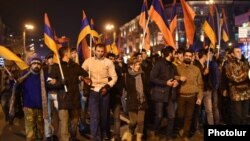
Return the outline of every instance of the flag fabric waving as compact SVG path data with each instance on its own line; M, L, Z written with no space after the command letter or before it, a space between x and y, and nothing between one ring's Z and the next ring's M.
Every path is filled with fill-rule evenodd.
M81 29L79 36L78 37L77 46L79 46L79 45L84 38L89 34L91 34L91 29L89 25L89 23L86 16L85 12L83 10L83 18L81 22L81 27L80 31Z
M50 24L49 19L47 15L47 13L45 13L44 20L45 23L44 28L44 41L48 48L54 52L54 54L58 54L57 44L56 43L54 39L54 37Z
M224 42L230 41L229 40L229 34L228 30L229 32L228 27L226 14L224 8L222 8L222 21L223 19L222 26L222 31L221 29L222 33L222 37Z
M195 13L191 7L187 4L185 0L180 0L183 12L184 18L184 23L186 35L187 41L187 45L192 45L193 43L195 32L195 25L194 23Z
M146 29L146 34L144 38L143 36L144 40L144 45L142 45L146 50L150 50L150 32L148 26L147 28L148 24L147 26L148 13L147 10L148 12L147 7L147 0L144 0L142 7L139 21L139 24L142 28L144 32Z
M99 35L95 28L95 25L93 20L92 17L90 22L91 32L91 36L94 37L96 37L99 41Z
M173 37L175 37L175 30L177 26L177 20L176 5L176 0L174 0L172 6L172 15L171 13L172 17L171 15L170 29L171 34L172 32Z
M206 35L209 39L212 45L212 47L215 47L215 45L217 41L215 32L214 13L214 5L210 5L209 8L209 14L202 27Z
M28 68L29 66L20 58L14 53L5 47L0 45L0 56L5 59L9 60L14 61L21 70L24 70Z
M160 1L162 0L153 0L151 7L149 11L149 15L151 19L155 22L159 29L163 34L164 40L165 38L166 44L167 44L173 47L174 48L176 47L175 43L173 39L173 37L169 29L169 25L168 24L167 19L162 2Z
M82 64L85 58L86 60L90 55L89 56L90 51L88 47L88 45L85 37L89 34L93 33L90 26L85 13L83 10L83 17L81 23L81 29L80 33L78 37L77 46L78 55L79 63Z

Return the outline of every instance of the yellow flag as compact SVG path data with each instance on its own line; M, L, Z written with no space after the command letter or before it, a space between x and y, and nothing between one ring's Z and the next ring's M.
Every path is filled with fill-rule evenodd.
M27 69L29 66L20 58L15 54L5 47L0 45L0 56L5 59L14 61L21 70Z

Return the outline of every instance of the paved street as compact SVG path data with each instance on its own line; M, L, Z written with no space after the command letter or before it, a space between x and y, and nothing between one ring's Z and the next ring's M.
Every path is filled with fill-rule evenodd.
M2 110L2 108L0 108L0 141L25 141L25 137L24 120L22 119L15 119L13 125L9 125L9 124L5 122L4 117ZM191 138L191 141L203 141L203 135L201 134L197 134ZM125 125L121 128L121 132L123 133L129 128L127 127L129 126ZM78 138L82 141L87 141L89 140L85 138L78 134ZM181 141L178 137L175 141Z

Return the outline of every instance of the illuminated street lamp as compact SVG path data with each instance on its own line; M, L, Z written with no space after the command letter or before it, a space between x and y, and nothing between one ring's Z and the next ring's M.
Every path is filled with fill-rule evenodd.
M107 32L106 36L107 34L108 36L109 38L110 36L109 35L112 33L112 31L114 31L114 25L112 24L107 24L105 27L105 28ZM113 35L114 37L115 32L113 32Z
M107 24L105 27L106 30L109 31L113 30L114 29L114 25L112 24Z
M25 27L23 33L23 56L25 56L26 48L26 30L33 30L34 28L34 26L30 24L25 24Z

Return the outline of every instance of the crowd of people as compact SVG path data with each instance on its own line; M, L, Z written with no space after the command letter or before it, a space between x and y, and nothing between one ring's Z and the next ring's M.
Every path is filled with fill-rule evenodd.
M30 69L20 72L14 63L5 66L10 70L11 74L4 72L2 76L6 79L1 94L1 103L5 116L6 121L11 125L15 117L20 118L24 117L25 123L26 141L44 140L77 141L77 132L81 130L81 126L87 127L88 123L90 127L90 140L94 141L109 140L112 138L116 141L131 141L135 139L138 141L144 140L157 141L161 140L172 141L176 138L180 138L184 141L188 141L194 134L203 132L203 125L215 125L234 124L241 125L250 124L249 114L250 116L250 95L249 62L241 55L241 49L236 46L230 49L226 50L223 56L217 52L212 48L201 49L196 52L190 49L186 49L180 48L176 51L170 46L163 47L160 55L155 54L148 57L146 50L143 49L139 52L133 53L125 64L123 57L112 53L105 53L105 45L101 44L96 44L94 48L94 55L86 60L80 65L77 60L77 50L73 48L61 47L59 51L60 63L55 63L53 54L47 55L44 61L35 56L29 59ZM122 124L128 124L128 130L121 134L121 128ZM121 119L121 115L128 118L128 123L124 123Z

